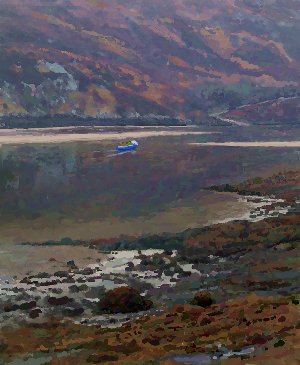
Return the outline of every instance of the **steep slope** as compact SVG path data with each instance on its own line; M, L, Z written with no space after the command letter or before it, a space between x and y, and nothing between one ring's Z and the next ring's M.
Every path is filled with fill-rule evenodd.
M275 100L271 100L255 104L243 106L240 107L223 114L222 113L221 119L227 118L234 121L237 123L264 124L275 125L290 124L288 125L297 124L300 122L300 97L294 97L280 98Z
M184 0L75 0L1 0L0 5L0 115L25 115L68 114L97 117L129 116L154 114L199 120L216 107L232 108L246 102L256 102L268 98L297 93L300 77L300 49L299 34L300 2L293 0Z

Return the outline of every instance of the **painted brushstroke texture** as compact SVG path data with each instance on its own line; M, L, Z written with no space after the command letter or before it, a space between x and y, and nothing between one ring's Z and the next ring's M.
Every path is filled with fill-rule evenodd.
M300 49L297 35L300 31L298 3L292 0L259 1L189 0L144 1L132 0L89 0L59 0L48 4L41 0L13 1L3 0L0 4L1 21L0 26L0 115L61 115L86 116L98 118L147 115L152 113L203 122L214 109L234 108L240 105L285 96L295 95L298 91L300 72Z

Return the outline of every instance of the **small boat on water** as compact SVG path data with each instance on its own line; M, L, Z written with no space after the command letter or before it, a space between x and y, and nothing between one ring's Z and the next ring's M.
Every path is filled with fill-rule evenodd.
M117 151L120 152L128 151L132 150L136 150L138 146L138 142L134 140L129 141L120 143L117 147Z

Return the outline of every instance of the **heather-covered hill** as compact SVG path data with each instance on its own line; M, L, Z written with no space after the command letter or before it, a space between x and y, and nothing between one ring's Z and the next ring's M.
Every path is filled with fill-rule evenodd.
M162 2L158 0L22 0L1 0L0 5L0 115L26 115L39 116L53 114L62 114L103 118L110 116L165 115L198 121L217 108L233 108L239 105L297 93L300 76L300 49L299 34L300 3L294 0L166 0Z
M281 98L277 99L250 105L243 106L235 109L223 114L222 117L231 119L237 122L245 122L253 124L277 125L286 124L298 124L300 121L299 113L300 111L300 97Z

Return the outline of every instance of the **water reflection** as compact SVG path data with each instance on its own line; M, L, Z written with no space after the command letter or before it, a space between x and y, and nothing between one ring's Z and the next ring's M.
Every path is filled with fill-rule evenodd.
M210 140L218 141L226 139L234 140L241 136L241 130L226 129L225 134L194 136L149 138L144 140L139 150L116 153L114 143L105 142L93 143L66 143L58 145L4 145L0 147L0 233L6 224L15 222L19 225L23 219L26 225L39 218L44 218L46 222L53 222L53 225L66 224L65 220L71 220L75 222L90 222L96 220L109 220L120 219L124 221L142 216L149 220L155 214L179 207L193 207L198 210L199 216L206 213L204 204L212 204L212 200L204 201L210 193L201 189L211 185L240 181L250 177L269 174L275 171L298 166L300 157L296 149L283 148L273 149L256 148L250 149L218 147L192 147L187 142L202 142ZM280 135L279 131L271 131L268 138ZM246 138L258 139L253 135L248 133Z

